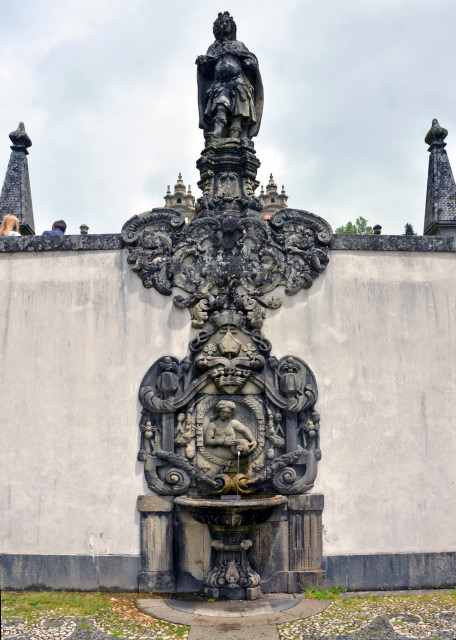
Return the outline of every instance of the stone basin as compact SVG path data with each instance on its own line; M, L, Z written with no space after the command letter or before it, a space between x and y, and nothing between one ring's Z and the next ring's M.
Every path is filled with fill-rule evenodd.
M186 508L198 522L210 525L214 528L249 527L266 521L270 516L274 508L287 502L286 496L278 495L257 495L238 498L238 496L218 498L205 498L181 496L175 498L175 503Z
M216 552L216 557L212 567L204 579L204 592L209 598L245 599L252 600L261 597L261 577L250 565L246 554L253 544L248 535L251 528L266 521L272 514L274 508L287 502L286 496L278 495L259 495L257 496L223 496L223 498L205 498L181 496L175 498L175 503L187 509L198 522L208 525L212 536L211 545Z

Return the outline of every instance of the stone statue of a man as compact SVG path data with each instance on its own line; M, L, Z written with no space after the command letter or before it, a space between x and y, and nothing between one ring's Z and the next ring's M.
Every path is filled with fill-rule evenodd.
M243 43L236 40L236 25L229 12L219 13L214 23L213 32L216 40L209 48L206 55L197 56L196 63L198 67L198 99L200 122L199 127L204 129L206 138L246 138L250 139L258 134L263 108L263 88L257 60L254 54L250 53Z

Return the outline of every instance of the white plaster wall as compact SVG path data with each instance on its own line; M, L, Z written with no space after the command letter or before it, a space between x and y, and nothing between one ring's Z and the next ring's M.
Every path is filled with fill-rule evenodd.
M126 251L0 254L1 356L1 552L52 554L139 554L139 527L135 496L147 492L141 464L137 463L139 405L136 392L143 375L156 358L166 354L184 357L191 333L188 311L173 308L172 299L146 289L126 264ZM316 374L320 395L322 459L314 491L325 493L324 554L342 554L456 551L456 432L454 415L456 407L456 254L437 253L371 252L335 251L325 274L308 291L286 299L284 309L270 313L263 329L278 357L289 353L302 357Z
M1 255L0 260L0 308L5 310L0 319L2 343L1 390L2 449L1 468L1 551L8 553L73 554L139 554L139 516L136 512L136 496L147 492L141 464L137 463L139 406L137 392L142 377L155 359L168 352L184 358L190 330L186 315L173 307L171 300L144 288L139 278L132 273L126 262L126 251L99 251Z
M324 553L329 555L369 553L456 551L456 255L447 253L363 252L333 251L327 271L309 290L285 301L287 312L277 313L265 325L266 333L276 347L278 357L289 353L301 356L314 371L318 382L322 457L314 491L324 493Z

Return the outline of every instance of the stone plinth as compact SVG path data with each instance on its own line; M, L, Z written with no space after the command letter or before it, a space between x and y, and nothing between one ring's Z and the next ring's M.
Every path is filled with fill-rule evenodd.
M172 525L173 507L173 499L168 497L148 496L138 496L137 507L141 515L140 533L141 539L141 564L138 576L138 586L140 592L155 592L160 593L175 592L175 578L173 562L173 529Z
M249 210L253 213L261 211L262 206L254 194L259 182L255 179L260 162L256 156L253 143L248 140L224 139L211 142L206 146L197 162L197 167L200 171L201 179L197 184L203 192L203 197L198 199L196 210L200 213L213 213L237 215L244 214Z

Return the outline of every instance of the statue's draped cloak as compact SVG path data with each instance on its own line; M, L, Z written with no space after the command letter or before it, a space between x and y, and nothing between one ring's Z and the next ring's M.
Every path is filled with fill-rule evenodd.
M230 80L226 80L227 89L219 88L213 87L219 83L214 77L215 69L218 61L224 56L228 56L238 60L242 68L242 75L246 78L253 88L254 92L252 97L255 113L248 130L248 137L251 138L257 135L260 127L264 101L263 86L256 56L248 50L242 42L236 41L226 41L222 42L216 41L209 48L206 55L209 59L207 63L198 66L197 76L198 88L199 127L206 130L212 124L211 113L213 109L211 103L213 99L209 94L212 89L218 102L224 103L224 92L230 90ZM241 101L245 103L244 108L248 108L248 87L243 86L242 81L236 82L240 77L231 80L236 85L236 91L242 95L238 96ZM255 63L248 67L242 63L248 59ZM240 111L241 116L248 119L248 114L244 111Z

